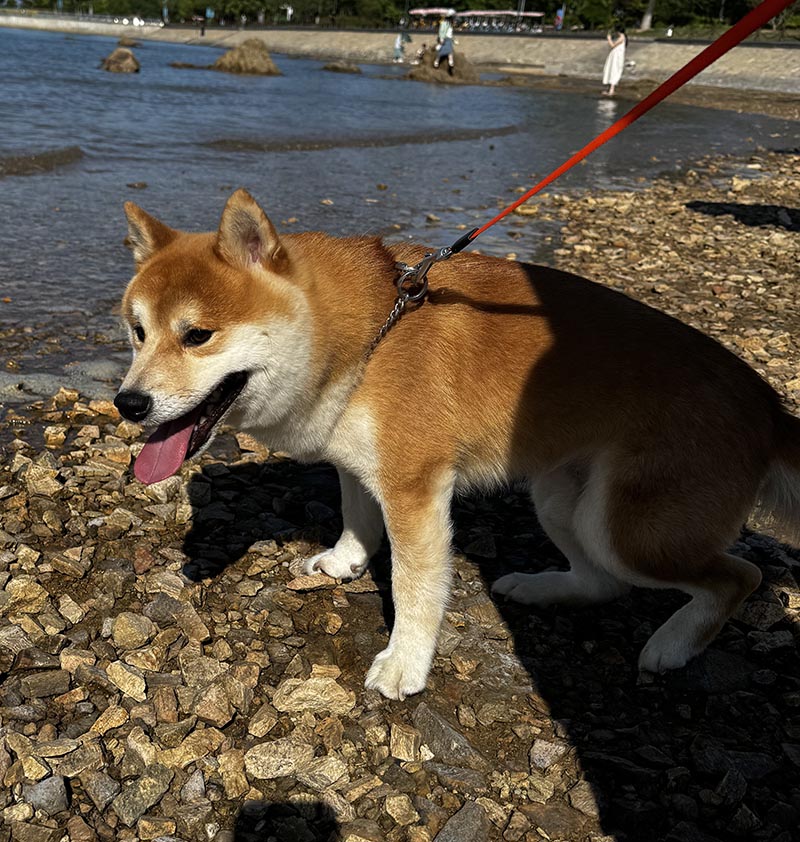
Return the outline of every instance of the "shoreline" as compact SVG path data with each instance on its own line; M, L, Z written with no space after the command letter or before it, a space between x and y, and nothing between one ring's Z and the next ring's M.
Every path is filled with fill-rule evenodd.
M613 286L706 332L749 361L782 395L791 410L800 414L800 348L800 319L793 290L800 261L800 211L795 209L793 175L800 166L800 150L760 151L748 155L715 154L688 161L681 180L661 175L640 190L585 189L578 192L559 190L540 194L511 214L507 258L550 265ZM0 379L0 446L4 438L3 410L19 410L51 395L61 385L79 389L83 397L107 399L115 391L106 366L95 372L88 360L77 372L69 372L61 364L78 342L86 342L121 357L127 356L127 342L97 325L86 340L82 316L59 324L60 357L54 358L51 349L41 357L36 349L49 347L43 340L55 329L52 324L0 324L0 341L8 347L7 370ZM763 355L752 355L744 338L760 331L764 329L792 339L790 345L771 355L765 368ZM526 230L532 225L554 231L543 239L548 253L537 258L527 250ZM725 259L712 267L708 262L723 250L716 240L724 244ZM712 228L702 221L704 215L719 217ZM642 239L642 220L646 220L647 239ZM757 267L752 263L754 254L760 254Z
M202 37L197 29L152 26L134 27L82 19L69 20L43 16L0 14L0 27L18 28L120 38L124 35L133 39L229 49L252 37L264 41L270 52L286 57L391 65L393 33L368 31L209 28ZM607 48L604 38L561 39L526 36L490 36L468 33L459 35L457 48L481 73L506 74L502 80L486 80L479 84L524 86L568 93L598 93L601 87L600 77ZM670 97L671 102L763 115L800 121L800 49L785 47L757 47L744 44L737 47ZM619 100L639 100L703 49L701 45L632 38L626 56L633 66L626 68L619 89ZM431 33L412 33L415 42L409 51L433 37Z

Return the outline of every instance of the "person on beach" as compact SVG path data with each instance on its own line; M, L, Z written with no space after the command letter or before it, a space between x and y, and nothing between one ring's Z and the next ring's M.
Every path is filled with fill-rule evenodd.
M438 39L437 54L433 63L434 69L438 68L442 59L447 58L449 75L453 75L454 62L453 15L451 14L441 20L438 32Z
M411 42L411 37L405 32L399 32L394 43L393 63L403 63L403 57L405 50L405 44Z
M603 82L608 88L603 94L612 97L623 73L625 61L625 53L628 39L623 26L619 26L611 33L607 33L607 41L610 49L604 65L603 76Z

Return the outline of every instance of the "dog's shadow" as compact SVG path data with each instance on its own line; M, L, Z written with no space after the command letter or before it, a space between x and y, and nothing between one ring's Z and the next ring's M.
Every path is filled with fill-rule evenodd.
M314 801L306 801L301 805L263 800L249 800L244 802L237 814L232 834L231 842L267 842L274 839L283 842L310 842L317 839L326 840L339 838L340 827L332 810L322 802Z
M513 647L554 727L555 739L573 746L581 781L563 802L537 806L536 821L552 838L582 840L592 825L619 839L678 842L754 839L790 842L800 814L800 659L786 632L794 632L793 619L775 596L800 560L800 554L765 536L744 531L737 551L760 565L766 581L750 600L746 619L730 621L708 651L684 670L648 680L641 679L635 666L640 648L655 628L668 618L686 598L677 592L638 591L609 605L584 609L531 610L502 601L497 606L513 639ZM196 502L194 522L185 540L186 575L193 580L215 577L261 542L333 546L341 529L338 482L335 470L271 458L265 462L210 465L190 482L189 495ZM510 492L501 497L469 499L454 504L455 548L467 556L463 567L479 573L487 590L495 579L507 572L541 570L565 562L538 524L527 494ZM380 589L384 613L372 626L385 634L392 624L387 547L383 546L372 567ZM435 663L427 701L435 706L439 664ZM364 652L359 666L365 667L383 643L375 639L375 652ZM439 707L454 722L453 705ZM420 698L401 703L414 710ZM377 614L381 603L373 600L369 609ZM480 725L468 735L477 742ZM239 834L242 842L261 837ZM459 611L459 598L450 607Z
M800 209L770 204L757 204L728 202L710 202L698 200L687 203L686 207L690 210L711 216L732 216L737 222L752 227L773 227L782 228L791 232L800 232Z

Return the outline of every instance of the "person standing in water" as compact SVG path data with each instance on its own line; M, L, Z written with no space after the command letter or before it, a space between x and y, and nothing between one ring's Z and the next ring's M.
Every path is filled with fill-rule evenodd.
M440 61L447 56L448 64L448 72L453 75L454 59L453 22L453 15L449 15L440 22L438 33L438 40L440 44L437 48L437 54L434 60L433 67L438 68Z
M612 97L623 73L625 61L625 53L628 39L623 26L619 26L611 33L607 34L607 41L610 49L604 65L603 76L603 84L609 87L603 94Z

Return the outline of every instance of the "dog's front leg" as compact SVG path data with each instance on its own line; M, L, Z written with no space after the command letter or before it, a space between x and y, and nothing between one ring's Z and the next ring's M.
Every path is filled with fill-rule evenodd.
M383 501L384 515L391 545L392 561L392 591L395 614L394 624L387 648L377 655L368 673L365 684L367 688L376 689L388 698L401 699L424 689L435 651L439 631L450 590L451 566L451 529L450 507L453 485L449 479L443 482L427 480L415 487L387 494Z
M342 502L343 531L335 546L306 560L303 571L309 575L322 572L334 578L351 579L360 576L379 547L383 533L383 519L379 505L357 478L343 469L338 469Z

